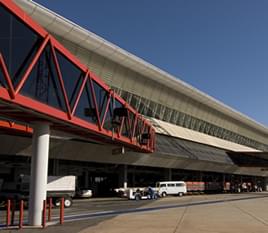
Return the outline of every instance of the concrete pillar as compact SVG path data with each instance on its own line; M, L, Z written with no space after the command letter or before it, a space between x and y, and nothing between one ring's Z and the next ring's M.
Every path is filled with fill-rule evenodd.
M48 167L49 145L49 139L50 135L49 130L49 124L44 122L37 122L34 124L33 131L32 147L31 170L30 190L29 209L29 225L37 226L42 224L42 216L43 202L46 198L46 191L47 181Z
M85 181L84 186L84 187L89 188L89 171L87 170L85 170L84 175L85 176L84 183Z
M202 182L203 180L203 172L201 170L199 173L199 181Z
M127 169L127 165L124 165L123 170L123 187L126 188L127 188L127 176L128 174Z
M128 176L128 172L127 165L123 165L120 167L119 176L119 187L127 188Z
M170 168L166 168L165 171L165 180L168 181L172 181L172 169Z
M264 190L264 191L268 191L268 177L265 177L264 180L264 188L263 186Z
M136 185L136 167L133 167L132 178L132 184L134 188Z

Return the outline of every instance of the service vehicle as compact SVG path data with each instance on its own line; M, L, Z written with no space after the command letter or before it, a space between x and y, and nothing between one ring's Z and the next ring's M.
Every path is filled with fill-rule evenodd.
M182 196L186 194L187 194L187 192L186 183L183 181L162 181L156 183L156 190L160 196L164 197L168 195L175 195Z
M141 188L130 188L126 191L128 199L133 200L148 200L157 199L158 197L157 191L156 193L153 188L149 187L144 188L144 187Z
M76 180L76 176L48 176L47 187L47 198L51 197L54 205L58 207L60 204L61 198L64 197L64 205L66 208L71 207L73 202L72 198L73 198L75 194ZM1 185L0 196L0 202L6 201L8 199L21 200L25 200L27 204L29 198L30 176L23 176L16 182L5 182Z

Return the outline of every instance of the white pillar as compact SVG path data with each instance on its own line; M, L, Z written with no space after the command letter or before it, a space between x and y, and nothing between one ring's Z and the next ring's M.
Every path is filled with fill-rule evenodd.
M126 189L127 187L127 178L128 172L127 165L120 165L119 174L118 172L119 176L118 183L119 187L122 187Z
M268 177L265 177L264 182L264 188L263 186L264 190L264 191L268 191Z
M125 190L127 187L127 172L128 174L127 169L127 165L124 165L123 170L123 185Z
M44 122L38 122L34 124L33 131L32 147L31 170L30 190L29 209L29 225L35 225L33 226L41 225L42 221L42 216L43 202L46 198L46 191L47 181L48 167L49 145L49 139L50 135L49 130L49 124Z

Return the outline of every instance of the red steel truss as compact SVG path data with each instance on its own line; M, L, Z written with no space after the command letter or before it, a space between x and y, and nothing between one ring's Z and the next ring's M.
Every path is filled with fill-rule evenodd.
M11 121L4 120L0 120L0 131L9 134L17 134L25 136L31 136L32 132L33 132L32 128L31 128L27 125L23 125L15 123Z
M0 0L0 7L34 33L37 35L39 43L36 43L34 55L30 58L30 62L25 62L25 66L22 73L17 81L15 82L7 63L8 58L4 56L4 52L0 50L0 78L2 77L2 85L0 80L0 116L29 124L36 121L45 121L50 123L52 129L68 132L108 143L123 145L131 148L134 150L148 153L154 151L155 143L155 132L151 124L111 89L99 78L84 65L51 35L43 28L31 19L26 13L10 0ZM46 60L49 64L46 68L50 74L54 71L57 84L56 93L50 94L52 96L62 96L63 103L60 109L55 106L28 95L22 91L29 79L32 78L32 73L34 69L42 64L41 59L46 50L50 57ZM81 81L71 100L66 85L66 72L63 68L60 59L75 67L81 73L80 77ZM1 127L11 128L31 133L29 127L17 125L11 122L5 123L1 122ZM84 106L84 116L88 116L91 120L80 117L77 112L81 110L82 97L83 93L91 93L87 95L87 102L90 106ZM42 92L42 83L38 82L39 87L35 89L45 98ZM78 77L67 77L71 79ZM0 13L0 21L2 16Z

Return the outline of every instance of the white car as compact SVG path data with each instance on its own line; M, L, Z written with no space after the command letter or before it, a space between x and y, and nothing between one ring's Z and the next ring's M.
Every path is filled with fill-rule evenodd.
M88 189L82 189L77 192L77 196L83 198L88 198L92 197L93 193L92 195L92 190Z

